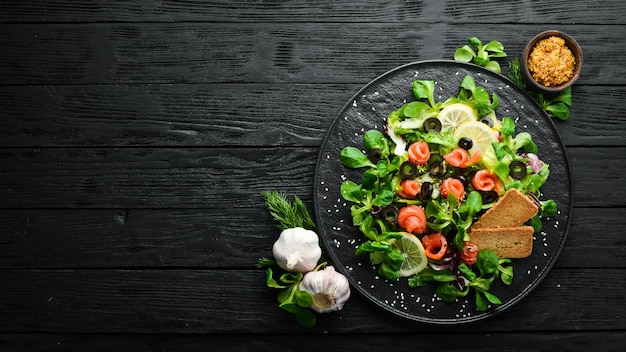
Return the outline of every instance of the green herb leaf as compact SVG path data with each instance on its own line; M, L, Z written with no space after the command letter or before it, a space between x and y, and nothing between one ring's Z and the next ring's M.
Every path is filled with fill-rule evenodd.
M373 200L372 204L378 206L384 206L388 205L392 202L394 197L394 193L392 190L388 189L385 189L381 190L380 194L376 196Z
M501 161L499 161L495 164L494 168L494 172L503 183L507 181L509 173L509 166L505 163Z
M515 131L515 124L513 120L509 117L504 116L502 119L501 133L506 136L512 136Z
M511 259L508 259L504 258L499 260L499 264L498 268L500 272L500 277L502 282L507 285L511 285L512 284L513 276L513 268L511 265ZM504 265L507 264L509 265Z
M471 45L480 49L482 49L482 42L479 38L475 37L469 37L471 38L467 38L467 42Z
M494 251L486 249L478 251L476 265L480 273L481 277L487 277L496 274L498 271L499 259L497 255Z
M441 283L437 285L436 292L437 296L445 302L450 302L454 301L457 297L464 297L469 293L469 288L467 288L463 291L460 290L455 286L449 283Z
M307 308L311 307L313 304L313 299L312 295L308 292L307 291L297 290L295 294L294 298L296 302L300 307Z
M304 274L300 273L295 274L291 273L285 273L280 276L279 280L284 283L296 283L300 282Z
M273 272L271 268L267 268L266 271L266 282L268 287L273 288L278 288L280 289L285 288L288 286L280 285L273 277Z
M489 307L489 303L482 291L478 290L476 290L475 304L478 311L486 311Z
M387 139L380 131L376 130L368 130L364 135L363 139L364 141L364 146L367 150L371 150L378 149L382 152L388 151Z
M476 37L471 37L466 40L469 43L455 50L454 57L455 61L468 62L472 61L477 65L482 66L497 73L501 73L500 64L492 59L506 57L507 55L504 51L504 46L499 41L491 41L485 45ZM476 48L475 52L472 47Z
M562 120L566 120L569 119L570 114L570 110L569 108L565 103L561 102L556 102L558 103L548 105L545 109L548 112L553 116L557 118Z
M499 74L501 73L501 68L500 64L496 61L487 61L487 63L483 66L488 69Z
M363 152L357 148L349 146L344 148L343 148L340 154L340 160L344 166L354 169L364 167L376 167Z
M571 86L567 88L560 92L558 96L551 100L552 103L561 102L567 105L567 106L571 106L572 104L572 88Z
M413 118L417 118L421 116L424 112L431 108L430 107L429 105L421 101L412 101L403 106L402 114L403 113L405 117Z
M348 201L360 204L363 200L363 194L361 188L361 186L351 181L347 180L341 184L340 189L340 193L343 198Z
M527 153L532 153L536 154L538 152L538 148L534 142L533 143L532 136L527 132L522 132L517 134L513 140L515 150L523 149Z
M482 206L482 198L479 192L475 191L471 191L468 195L466 202L469 212L469 217L470 217L474 214L478 213L481 210Z
M469 46L468 45L464 45L464 46L457 49L456 50L454 54L454 60L464 62L470 62L476 55L476 54L473 49Z
M547 217L554 216L557 212L557 205L555 201L551 199L548 200L540 202L541 206L541 214L543 217Z
M431 80L414 80L412 83L412 88L413 94L416 99L427 99L430 105L431 109L438 111L438 109L434 97L435 83Z
M504 46L501 42L495 41L491 41L484 46L484 50L492 53L491 56L494 57L504 57L507 55L504 51ZM498 55L499 56L494 56L494 55Z
M413 94L416 99L427 99L433 94L434 90L434 81L428 80L416 80L412 82Z
M493 304L499 305L503 303L501 301L498 297L491 293L487 291L483 291L481 290L479 291L487 300L487 301Z
M530 223L530 224L533 228L533 230L535 233L539 231L540 231L543 226L541 218L538 214L531 218Z
M466 75L462 81L460 85L461 87L470 91L471 92L473 92L476 88L475 81L472 76L468 75Z
M397 281L399 278L399 267L393 266L390 262L386 261L384 261L379 265L378 269L378 273L383 277L391 281Z
M294 314L295 317L299 324L305 327L310 328L316 326L316 318L314 314L309 310L305 308L301 307L295 302L290 302L290 303L282 305L280 307L290 313Z
M458 269L461 274L466 277L469 281L473 281L477 278L475 273L470 269L468 265L464 263L463 263L459 265Z

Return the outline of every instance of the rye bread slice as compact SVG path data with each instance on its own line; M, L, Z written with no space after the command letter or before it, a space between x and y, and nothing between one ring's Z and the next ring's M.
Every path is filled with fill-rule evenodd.
M503 196L472 225L472 229L483 228L511 227L520 226L538 213L538 207L528 197L516 189L509 189Z
M514 227L484 228L476 228L471 230L470 237L470 242L474 243L478 248L478 250L487 249L493 250L497 254L499 258L524 258L531 255L533 246L533 236L534 230L532 226L516 226Z

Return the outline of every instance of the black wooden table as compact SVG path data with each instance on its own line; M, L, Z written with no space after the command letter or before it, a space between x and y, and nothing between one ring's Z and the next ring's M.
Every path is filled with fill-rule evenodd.
M624 180L626 173L626 40L626 4L622 1L481 1L150 1L0 1L0 351L98 350L201 351L330 350L355 351L388 349L481 351L621 350L626 342L626 196ZM546 29L560 29L576 38L584 50L584 68L574 88L571 118L567 121L554 121L571 162L574 204L568 238L556 264L538 288L510 310L482 322L448 327L415 323L385 312L355 292L342 312L319 316L317 326L309 330L296 324L292 316L277 307L275 291L265 287L264 271L255 266L259 257L271 255L271 246L278 233L262 202L261 191L276 190L302 198L309 207L313 207L313 181L317 155L327 130L341 107L365 84L390 69L412 61L450 59L469 36L501 41L512 59L532 36Z

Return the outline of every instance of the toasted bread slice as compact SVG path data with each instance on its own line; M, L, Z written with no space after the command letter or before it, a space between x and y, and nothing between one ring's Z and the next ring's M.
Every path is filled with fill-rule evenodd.
M538 213L538 207L528 197L516 189L510 189L501 198L472 225L472 229L483 228L511 227L520 226Z
M524 258L531 255L533 246L533 236L534 230L532 226L518 226L514 227L484 228L473 228L470 234L470 241L478 247L478 250L487 249L493 250L500 258Z

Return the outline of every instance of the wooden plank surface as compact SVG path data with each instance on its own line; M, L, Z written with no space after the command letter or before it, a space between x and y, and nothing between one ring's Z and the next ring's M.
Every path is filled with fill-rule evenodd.
M221 0L208 2L168 1L149 0L140 2L129 0L118 1L102 6L92 1L57 0L4 2L0 5L0 22L169 22L192 21L237 22L317 22L321 20L325 22L390 22L427 23L450 22L473 23L479 22L494 23L560 24L581 23L593 23L596 15L606 24L625 24L624 17L620 15L626 10L625 4L618 0L602 1L593 4L594 18L589 17L589 3L585 1L575 1L555 0L547 7L543 1L510 1L506 2L480 1L471 2L410 0L401 2L368 0L360 1L357 7L352 1L342 1L323 2L302 0L266 1ZM488 15L483 15L484 11L488 11Z
M162 334L156 335L134 334L115 335L99 334L0 334L0 346L16 350L37 352L55 349L100 352L115 350L122 345L129 350L140 351L153 351L157 350L195 352L219 349L221 351L292 351L296 352L340 349L347 352L359 352L378 347L382 349L392 345L397 349L415 349L416 345L425 350L437 350L442 349L453 352L466 352L470 346L480 346L480 352L499 352L506 350L525 352L534 352L539 348L549 351L574 351L584 348L592 348L602 351L620 351L626 336L625 332L570 332L549 334L516 332L462 333L447 332L435 334L417 332L404 334L387 334L373 333L356 337L352 334L325 334L323 339L315 334L291 334L287 336L280 334L257 334L253 335L227 334L218 335L198 334Z
M19 269L142 268L253 269L259 258L272 256L271 247L280 232L274 225L267 212L255 201L247 208L240 208L235 212L220 207L201 209L34 209L0 211L0 225L5 234L0 241L0 269ZM626 268L626 242L622 230L626 225L623 208L574 208L568 237L556 263L555 268Z
M263 270L171 270L167 271L139 270L4 270L0 296L6 297L0 311L4 318L0 323L0 330L6 332L104 333L165 333L169 331L180 333L268 333L272 334L302 332L303 328L293 323L293 316L285 312L277 314L276 290L266 288ZM478 324L469 324L455 327L455 332L472 331L550 331L593 330L618 331L626 329L626 306L622 304L626 296L626 269L554 269L528 297L508 310ZM320 333L332 327L332 333L407 333L416 331L449 332L449 327L419 324L394 316L372 304L355 292L341 313L320 315L316 328L306 331ZM586 309L570 309L583 301ZM621 283L622 290L615 290L616 284Z
M469 33L486 41L497 39L505 44L505 50L512 56L518 55L529 38L553 26L545 24L530 26L507 24L456 24L436 23L423 27L412 28L403 23L309 24L269 24L261 26L247 23L148 23L144 24L109 24L3 25L0 40L0 80L6 85L41 84L61 84L68 82L76 84L176 83L366 83L390 69L412 61L452 59L455 50L465 44ZM620 61L626 54L624 46L609 44L621 42L626 25L598 25L588 26L560 25L559 29L569 33L579 41L584 53L584 63L578 84L622 85L626 83L626 68Z
M328 128L338 112L363 85L358 84L140 84L136 85L56 85L0 87L0 146L17 147L154 146L242 147L249 146L320 146ZM571 118L565 122L554 120L565 146L626 146L625 116L618 101L626 99L626 89L621 86L597 86L581 85L574 88Z
M237 209L249 207L252 202L258 202L262 191L274 189L311 199L318 148L175 148L78 148L8 149L0 149L0 208L60 208L75 207L98 208L195 208L217 207ZM601 207L624 206L626 197L621 176L626 167L625 148L571 148L567 150L572 172L574 197L578 207Z
M123 346L136 350L308 350L369 350L371 346L462 351L621 350L626 342L626 241L623 237L626 130L624 107L626 68L623 64L626 2L619 0L597 2L556 0L549 5L537 0L505 2L410 1L305 1L133 1L0 1L0 287L0 351L109 350ZM570 121L555 121L571 163L575 203L569 235L556 265L535 291L510 310L478 324L445 327L416 324L386 313L356 293L341 313L320 316L317 328L305 330L277 306L276 291L265 287L264 272L254 266L259 257L271 255L271 246L278 232L262 205L260 191L275 189L300 196L311 207L315 163L321 142L337 111L360 87L388 70L411 61L450 58L469 36L502 41L511 58L521 51L525 41L542 30L557 28L574 36L584 49L584 69L574 89L574 104Z

